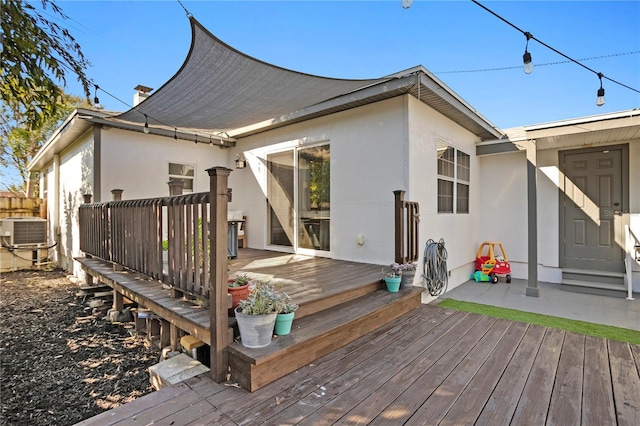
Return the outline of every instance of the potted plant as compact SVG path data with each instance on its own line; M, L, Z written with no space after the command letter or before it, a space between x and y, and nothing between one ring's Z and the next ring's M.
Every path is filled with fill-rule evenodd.
M236 307L238 307L240 301L247 299L249 295L250 281L249 277L245 274L233 278L229 278L227 291L232 297L232 307L229 309L232 316Z
M394 263L390 265L392 270L400 275L401 275L400 289L405 289L411 287L414 279L417 266L415 262L409 262L405 263Z
M390 272L383 272L384 276L383 278L385 282L387 290L390 292L399 292L400 283L402 278L402 272L398 271L391 270Z
M235 314L241 338L241 344L246 347L253 348L268 346L271 340L277 315L282 309L282 297L277 291L274 286L267 282L256 282L250 289L248 298L239 302L239 306L235 310Z
M293 303L289 295L285 293L281 293L281 301L282 305L281 309L276 318L274 333L280 336L284 335L289 334L291 330L295 312L298 308L297 304Z

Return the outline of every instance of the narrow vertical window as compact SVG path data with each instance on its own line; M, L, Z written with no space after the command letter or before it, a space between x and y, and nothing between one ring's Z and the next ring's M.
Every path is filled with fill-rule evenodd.
M437 141L437 206L439 213L469 213L470 168L470 156L467 154L443 142Z

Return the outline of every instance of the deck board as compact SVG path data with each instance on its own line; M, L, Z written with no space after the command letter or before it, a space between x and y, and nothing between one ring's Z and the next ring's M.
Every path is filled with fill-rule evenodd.
M523 338L528 326L524 323L511 323L508 332L500 341L474 376L460 394L454 405L443 418L440 424L452 426L466 424L473 424L479 416L486 404L489 397L495 388L502 374Z
M572 333L566 333L559 361L548 415L547 424L558 425L579 424L581 420L582 392L583 388L584 350L585 336Z
M209 424L232 425L271 424L411 424L467 424L484 425L509 424L607 424L630 425L640 424L640 375L637 362L638 346L594 337L587 337L548 328L452 311L433 305L423 306L276 381L252 393L230 386L215 383L206 375L193 378L87 420L81 424Z
M546 424L549 402L551 399L553 386L555 379L565 333L566 332L554 329L547 329L546 333L541 345L538 349L538 353L531 369L524 389L516 411L512 420L512 424L519 424L542 425Z
M618 425L640 425L640 375L633 358L632 349L626 344L615 341L608 341L612 380L615 405Z
M606 346L606 340L597 338L590 336L586 336L585 343L585 347L582 415L582 420L585 425L591 425L595 426L609 424L615 424L616 420L615 415L615 408L613 402L612 387L611 376L609 372L609 363L608 354Z

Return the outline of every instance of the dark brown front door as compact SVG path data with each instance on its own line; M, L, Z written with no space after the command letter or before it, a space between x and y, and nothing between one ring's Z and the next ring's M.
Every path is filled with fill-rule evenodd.
M560 152L560 164L564 172L563 205L563 237L564 267L599 271L620 272L624 271L622 243L622 217L618 214L622 211L623 195L622 171L623 151L621 147L611 148L604 147L600 149Z

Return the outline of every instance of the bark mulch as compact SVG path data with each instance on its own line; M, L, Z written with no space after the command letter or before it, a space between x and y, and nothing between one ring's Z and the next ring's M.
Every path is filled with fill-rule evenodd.
M148 367L157 363L160 355L159 350L151 346L145 338L135 335L132 323L112 324L104 319L104 314L93 314L86 297L78 297L79 285L71 282L62 270L47 271L19 271L0 274L0 373L1 425L70 425L131 401L153 391L149 383Z

